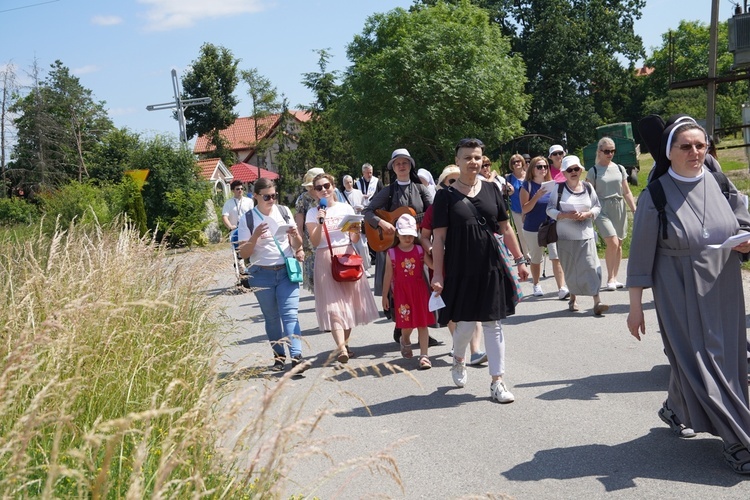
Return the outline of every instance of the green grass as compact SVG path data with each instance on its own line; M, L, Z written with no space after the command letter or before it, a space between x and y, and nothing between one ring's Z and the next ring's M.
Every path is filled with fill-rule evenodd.
M222 316L210 303L211 255L204 252L170 254L128 227L71 226L48 237L39 226L0 230L0 360L0 498L133 498L156 497L185 498L282 498L287 488L287 470L312 455L325 455L323 444L314 434L327 408L308 409L303 398L295 398L293 408L282 402L291 374L264 385L250 395L237 393L246 370L234 370L234 376L220 380L216 367L220 356L218 341L224 333L214 319ZM356 462L336 466L319 481L333 481L339 473L358 468L382 473L401 485L398 469L388 453L379 452Z

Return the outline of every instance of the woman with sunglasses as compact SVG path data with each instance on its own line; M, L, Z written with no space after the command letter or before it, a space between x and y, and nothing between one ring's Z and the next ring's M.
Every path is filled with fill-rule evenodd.
M544 250L538 243L538 232L540 225L547 219L546 210L551 190L546 190L542 187L542 183L552 180L549 170L549 166L546 159L541 156L537 156L530 161L531 166L526 173L525 180L520 189L520 200L524 219L522 232L529 243L530 257L530 269L532 277L534 296L543 296L544 294L539 283ZM550 243L547 248L552 265L553 273L557 284L559 300L563 300L570 296L569 289L565 286L564 275L560 262L556 243Z
M353 245L360 238L359 225L355 225L350 232L344 233L339 228L341 220L347 215L356 213L348 203L338 201L334 191L334 178L328 174L319 174L312 180L315 196L320 200L326 200L326 203L309 209L307 213L305 223L312 244L315 249L315 310L320 331L331 331L336 347L337 360L341 363L347 363L352 354L348 347L352 328L357 325L367 324L377 319L379 314L372 292L366 279L350 282L339 282L334 280L331 273L331 250L329 250L329 237L333 254L355 253Z
M515 154L510 157L509 163L510 173L505 178L507 184L511 189L508 194L510 201L510 209L512 217L512 221L522 249L523 254L529 261L530 257L530 246L527 242L523 230L523 215L520 198L520 190L526 178L527 166L525 159L521 154Z
M633 226L631 247L639 251L630 253L627 272L631 308L626 322L630 333L638 340L647 332L642 303L644 288L651 288L661 337L671 370L667 398L657 415L680 437L687 438L698 432L706 432L720 437L724 442L724 459L736 473L750 474L750 413L748 401L745 301L740 267L742 259L747 261L750 243L730 243L726 248L709 248L724 243L729 237L750 233L750 217L734 186L726 179L726 194L714 174L710 174L704 164L708 138L705 130L694 122L675 123L664 130L652 180L640 196ZM662 210L656 208L655 186L658 182L661 188Z
M600 237L606 242L605 260L607 271L607 281L606 290L613 291L619 288L623 288L624 284L617 280L617 276L622 257L622 243L627 233L627 207L635 214L636 204L627 181L627 174L624 168L613 161L615 150L615 143L610 137L604 137L598 141L596 157L596 164L587 172L587 180L593 185L602 206L601 211L595 222Z
M601 209L595 190L586 182L581 180L585 172L578 157L570 155L564 158L561 165L566 181L557 185L550 195L546 214L557 221L557 249L570 294L568 307L571 312L578 311L577 295L592 296L594 301L593 314L598 316L607 311L610 306L600 303L599 292L601 285L601 268L597 253L593 223Z
M562 160L565 155L565 150L561 145L557 144L550 146L548 156L551 179L558 183L566 181L565 177L562 171Z
M266 335L271 343L274 355L273 371L284 371L287 356L283 347L287 344L293 369L302 363L301 332L298 317L299 293L299 283L292 283L288 276L284 258L294 256L300 263L304 258L304 252L302 248L302 238L293 222L290 209L276 205L277 195L275 185L270 179L260 178L254 183L254 196L256 207L244 217L239 220L238 235L240 243L239 249L241 257L250 259L249 274L249 286L255 289L255 295L264 317ZM291 228L281 237L276 235L277 229L283 224L291 224ZM252 230L248 224L247 217L252 217ZM301 372L306 366L297 369Z

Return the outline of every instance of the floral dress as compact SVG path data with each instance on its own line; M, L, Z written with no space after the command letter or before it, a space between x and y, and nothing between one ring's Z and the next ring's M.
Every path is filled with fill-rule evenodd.
M314 286L314 264L315 254L311 244L309 238L305 225L303 224L304 229L303 240L303 246L305 257L303 279L303 287L308 291L313 292ZM295 203L295 213L306 216L308 210L312 207L317 205L318 201L307 191L298 196Z
M419 245L414 245L411 251L405 252L397 246L388 250L393 267L393 313L397 328L417 328L430 326L435 324L435 317L428 307L430 293L428 289L424 271L423 249Z

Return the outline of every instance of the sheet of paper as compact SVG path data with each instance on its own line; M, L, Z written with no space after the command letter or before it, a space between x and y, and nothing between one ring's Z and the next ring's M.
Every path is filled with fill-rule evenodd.
M428 304L428 308L430 312L433 312L446 306L441 296L437 295L436 292L433 292L430 297Z
M284 238L286 237L287 233L291 228L295 227L295 225L291 224L280 224L277 229L274 235L277 239Z
M732 248L740 244L745 242L750 241L750 233L746 232L743 232L736 235L730 237L721 244L706 245L707 247L716 249L723 248Z
M551 181L546 181L541 184L541 188L542 188L548 193L550 193L554 191L556 184L557 183L553 180L549 180Z
M589 207L585 205L571 203L569 202L560 202L560 208L562 212L585 212L589 210Z

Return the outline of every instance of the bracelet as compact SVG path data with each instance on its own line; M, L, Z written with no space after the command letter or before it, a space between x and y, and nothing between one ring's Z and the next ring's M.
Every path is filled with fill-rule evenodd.
M522 256L515 259L514 262L515 265L526 264L526 258L523 256Z

